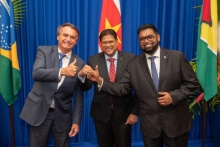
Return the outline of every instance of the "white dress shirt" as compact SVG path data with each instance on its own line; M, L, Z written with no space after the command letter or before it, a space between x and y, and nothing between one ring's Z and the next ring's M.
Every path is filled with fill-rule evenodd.
M63 57L62 62L62 68L64 68L68 66L69 64L70 59L72 54L72 51L71 51L66 54L65 55L67 56ZM61 76L61 67L59 73L58 77L60 80L57 86L57 90L63 82L65 78L65 76ZM54 100L53 100L50 106L51 108L55 108ZM62 53L58 47L58 54L60 60L59 52L60 53Z

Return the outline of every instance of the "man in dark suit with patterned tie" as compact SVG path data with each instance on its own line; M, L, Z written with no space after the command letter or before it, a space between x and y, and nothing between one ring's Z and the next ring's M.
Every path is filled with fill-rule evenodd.
M157 31L156 27L150 24L145 24L138 29L138 37L140 45L143 51L143 53L129 61L128 65L120 80L116 83L109 82L106 78L99 74L99 67L96 67L95 71L88 73L87 78L98 83L100 87L100 92L103 92L118 96L122 96L126 95L133 89L138 100L141 125L141 131L143 135L144 143L146 147L163 147L164 143L168 147L188 147L188 133L192 127L191 117L188 105L188 97L193 94L195 90L200 86L196 76L189 63L182 52L164 49L159 46L160 36Z
M125 96L120 98L99 90L96 83L94 83L94 94L92 102L90 114L94 119L95 128L97 133L98 143L99 147L113 147L114 145L117 147L131 147L131 133L132 125L137 122L138 109L137 104L137 100L133 96L131 91ZM118 44L117 33L112 29L106 29L100 33L99 40L100 38L101 46L103 52L97 54L90 57L88 63L94 70L96 65L100 66L99 67L99 71L100 75L104 77L107 81L116 82L120 79L129 60L135 57L133 54L119 51L117 48ZM86 65L79 73L80 77L85 77L87 73L87 69L88 65ZM93 83L94 82L90 82L87 86L91 88Z
M58 27L57 34L58 46L40 46L37 53L36 58L33 69L33 73L34 84L32 89L29 93L22 111L20 117L27 122L30 126L30 147L46 147L50 133L51 131L54 141L56 147L69 147L69 137L75 136L78 132L82 114L83 97L83 93L79 85L79 80L77 76L79 70L85 65L84 61L74 54L72 50L78 40L79 36L79 32L77 28L73 25L69 23L66 23ZM74 99L74 111L72 111L72 99Z

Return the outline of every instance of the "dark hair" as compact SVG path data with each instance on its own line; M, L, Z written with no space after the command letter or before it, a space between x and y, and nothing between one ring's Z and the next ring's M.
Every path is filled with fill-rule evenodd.
M106 29L102 31L99 36L100 42L104 36L108 35L112 35L114 38L115 39L117 40L117 33L112 29Z
M137 34L139 35L140 32L147 29L151 29L157 34L158 33L157 29L154 25L150 24L145 24L141 26L138 28Z
M78 39L79 37L79 29L78 31L77 27L70 23L65 23L61 25L57 28L57 36L59 36L61 32L62 28L66 27L67 26L75 30L78 34Z

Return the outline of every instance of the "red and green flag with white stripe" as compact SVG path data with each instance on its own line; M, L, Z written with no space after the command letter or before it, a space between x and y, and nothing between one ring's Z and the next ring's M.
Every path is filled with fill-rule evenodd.
M209 100L216 95L218 89L217 78L217 26L218 22L217 9L217 0L203 0L203 4L200 19L198 34L197 52L196 56L197 60L197 68L196 73L199 81L204 91L204 98L207 102Z
M120 1L121 0L103 0L102 3L102 8L100 22L99 33L105 29L113 29L117 33L118 39L118 49L121 50L122 50L122 33L121 18ZM99 43L99 52L101 51L100 44L100 40Z

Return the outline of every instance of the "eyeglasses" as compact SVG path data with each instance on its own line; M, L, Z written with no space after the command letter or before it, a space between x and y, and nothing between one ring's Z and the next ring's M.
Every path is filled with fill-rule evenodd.
M114 45L115 41L114 39L114 41L102 42L101 43L103 46L107 46L109 43L110 46Z
M144 42L147 38L148 41L153 41L153 40L155 36L151 35L144 37L140 37L139 40L140 42Z

